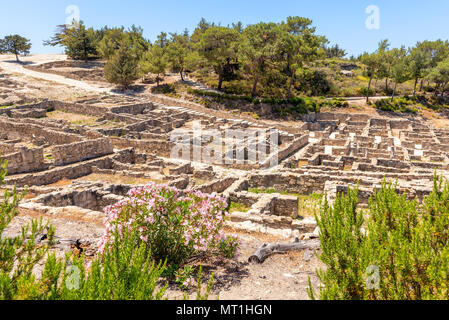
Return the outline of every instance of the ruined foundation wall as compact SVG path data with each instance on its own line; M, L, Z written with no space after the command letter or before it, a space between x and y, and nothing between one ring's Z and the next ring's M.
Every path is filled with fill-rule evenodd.
M134 148L141 152L155 153L162 156L169 157L172 149L174 145L174 143L164 140L139 140L118 138L112 137L111 142L113 143L114 147L123 149L126 148Z
M83 140L83 137L80 135L47 129L41 126L28 123L21 123L13 121L8 121L0 120L0 134L5 134L8 139L21 139L26 138L30 140L41 139L45 139L49 143L54 145L67 144L72 143Z
M79 142L74 143L65 145L55 146L52 151L53 158L56 165L61 165L73 163L106 155L113 153L113 146L108 138L100 138L102 139L91 140Z
M12 174L25 173L34 171L38 171L43 169L47 166L44 162L43 152L43 148L30 149L23 147L17 152L0 156L1 161L6 160L8 163L7 168L8 174Z

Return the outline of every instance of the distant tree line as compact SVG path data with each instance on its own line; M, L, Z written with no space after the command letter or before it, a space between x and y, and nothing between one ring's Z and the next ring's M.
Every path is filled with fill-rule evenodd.
M67 26L59 26L53 37L43 44L55 46L62 44L69 58L83 60L101 58L106 60L105 76L108 81L127 87L136 79L150 72L160 76L167 70L178 72L183 80L186 71L192 71L206 67L213 69L218 77L217 89L222 91L224 82L235 78L237 71L243 73L246 78L252 82L252 96L256 96L258 86L274 77L281 77L290 98L292 87L298 82L298 76L312 61L327 56L324 46L327 42L325 37L317 35L310 19L299 17L288 17L285 21L278 23L260 23L243 27L241 22L225 27L202 19L191 35L186 29L182 34L161 32L153 44L143 37L143 30L134 26L129 29L105 27L99 30L88 28L82 22Z
M300 85L305 86L312 82L326 88L325 75L318 74L312 67L315 60L336 58L341 59L346 56L346 51L337 45L329 47L327 38L317 35L310 19L299 17L289 17L280 23L262 22L244 27L241 22L226 26L222 26L207 21L203 18L191 34L186 29L182 34L161 32L153 44L143 37L143 29L133 26L129 29L105 27L99 30L88 28L81 22L70 26L60 25L51 40L45 41L46 45L63 45L69 58L85 60L96 58L106 59L105 76L109 82L127 87L136 79L149 73L158 75L156 79L159 86L160 76L168 70L179 73L183 81L185 72L208 68L214 71L218 78L217 90L222 90L224 82L234 80L238 76L251 83L251 97L257 96L260 85L270 85L282 88L286 99L292 97L292 89ZM413 95L425 85L437 94L443 95L449 83L449 42L441 40L419 42L412 48L390 48L389 40L382 40L376 51L371 53L364 53L358 57L351 56L349 60L363 64L365 73L369 80L366 95L368 101L373 80L385 79L385 91L394 97L399 84L413 80Z
M373 79L385 79L385 92L391 92L393 98L396 91L397 85L410 80L414 80L413 91L414 97L418 89L418 84L420 83L419 91L421 91L425 82L434 84L434 93L443 95L449 82L449 41L440 40L419 42L413 47L407 49L403 46L400 48L390 48L390 44L388 40L384 40L379 43L378 48L374 53L365 53L358 57L358 60L364 64L367 76L369 77L369 83L367 93L367 102L369 99L369 93ZM391 82L394 83L392 88L388 87Z

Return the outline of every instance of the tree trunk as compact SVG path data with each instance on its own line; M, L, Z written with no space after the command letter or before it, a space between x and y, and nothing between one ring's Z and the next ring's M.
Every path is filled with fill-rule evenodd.
M15 53L17 63L18 62L20 62L18 55L18 53Z
M395 83L393 90L392 96L391 97L391 101L393 101L397 86L397 83Z
M223 80L223 76L221 72L219 75L219 81L217 90L221 91L222 89Z
M434 92L434 96L437 97L438 95L438 90L440 85L437 83L436 82Z
M249 262L262 263L267 259L270 255L278 253L283 253L294 250L303 250L310 249L312 250L320 248L320 239L313 239L311 240L303 240L301 241L297 240L296 242L288 244L282 244L278 243L274 244L265 244L257 250L254 254L249 257Z
M288 88L287 99L288 101L291 97L291 90L294 82L295 76L295 75L293 72L290 79L289 87Z
M371 75L369 82L367 90L366 99L367 104L369 101L369 96L371 85L372 80L372 76Z
M256 95L258 82L259 80L257 76L254 80L251 94L251 95L253 99Z
M388 85L388 76L386 79L385 86L385 91L387 95L388 93L389 88Z
M416 95L416 90L418 79L419 78L415 78L415 80L413 94L414 98Z
M422 92L423 88L424 79L422 79L420 83L420 87L419 91Z
M181 80L184 82L183 71L184 71L182 67L180 71Z

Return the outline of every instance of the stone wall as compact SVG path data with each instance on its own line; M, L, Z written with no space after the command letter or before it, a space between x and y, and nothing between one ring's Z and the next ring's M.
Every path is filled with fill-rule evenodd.
M144 110L153 110L155 106L151 103L143 103L141 104L136 104L113 107L108 110L113 113L124 113L136 115L138 114L142 114Z
M289 173L263 173L259 174L255 174L250 176L248 183L250 188L273 188L278 192L286 192L302 194L322 193L325 183L329 178L329 174L314 174L316 175Z
M21 147L18 152L13 153L0 156L0 160L7 160L8 162L7 168L8 174L13 174L24 173L42 170L49 166L44 163L43 148L29 149L25 147Z
M56 146L52 148L52 153L55 165L63 165L94 158L106 155L113 153L113 146L108 138L100 138L100 139L78 142L70 144Z
M35 108L33 109L24 109L26 110L21 109L13 110L11 111L11 115L12 117L17 119L22 118L42 118L46 116L47 110L45 109L39 108Z
M17 121L11 120L4 120L0 119L0 132L6 135L8 139L26 139L35 142L39 144L47 142L50 144L55 145L67 144L76 142L81 141L84 139L81 135L48 129L42 126L34 124L28 123L24 123Z
M297 139L296 139L290 144L286 147L277 151L269 156L260 166L263 168L267 168L270 167L272 162L276 164L276 165L283 160L300 149L307 145L309 139L308 135L304 135Z
M139 151L142 152L155 153L161 156L169 157L172 149L175 144L166 140L144 140L128 139L111 137L110 139L114 146L114 147L123 149L126 148L134 148Z
M10 143L1 143L0 141L0 155L4 155L17 152L18 150L18 149L14 144Z

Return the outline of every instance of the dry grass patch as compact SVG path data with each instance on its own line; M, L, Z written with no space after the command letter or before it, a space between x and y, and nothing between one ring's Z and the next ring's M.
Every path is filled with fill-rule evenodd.
M65 112L57 110L57 111L48 112L47 115L48 118L58 120L63 120L71 123L75 125L84 125L91 126L96 124L98 119L98 118L91 116Z
M73 180L65 179L61 179L63 180L60 180L54 183L47 185L47 187L64 187L72 184Z
M108 174L94 173L78 179L82 181L97 182L103 182L115 184L141 185L147 184L151 182L162 184L166 184L168 181L163 180L144 178L125 176L120 174L116 175Z
M308 161L298 161L298 167L300 168L308 165Z

